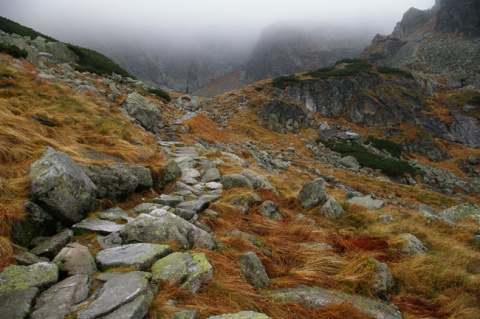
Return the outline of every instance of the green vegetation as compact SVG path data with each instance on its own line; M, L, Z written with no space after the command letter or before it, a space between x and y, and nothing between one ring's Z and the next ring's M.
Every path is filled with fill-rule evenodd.
M345 156L351 156L355 157L359 164L365 167L369 167L375 169L380 169L385 174L389 176L396 177L406 176L407 174L413 176L417 173L414 167L413 167L408 163L404 161L384 158L370 152L363 146L356 142L341 142L337 143L328 141L323 141L321 142L333 151L337 152Z
M469 103L474 104L480 105L480 94L475 94L477 95L473 95L471 99L470 98Z
M17 34L23 36L27 36L31 38L32 40L40 36L52 42L58 42L55 39L48 36L42 34L30 28L24 26L6 18L2 17L0 17L0 29L7 33L12 34Z
M78 65L76 66L76 70L82 72L86 72L95 73L101 75L108 75L112 73L118 74L124 77L132 77L127 71L122 68L117 64L102 54L92 50L76 46L71 44L67 44L68 48L76 54L79 58Z
M389 140L380 139L370 136L366 141L367 143L372 145L373 146L378 149L387 151L389 153L393 156L400 159L402 150L401 145Z
M286 86L297 83L301 83L301 81L297 76L291 75L287 75L289 76L281 76L273 79L272 84L272 86L277 88L284 89Z
M382 53L373 53L369 55L369 59L368 60L370 63L374 63L379 60L386 58L386 56Z
M25 58L28 56L28 52L25 50L18 47L14 45L10 45L0 44L0 52L4 52L16 58Z
M365 60L359 59L343 59L336 62L335 66L331 67L321 68L315 71L306 73L305 76L319 77L325 79L331 77L342 77L353 76L371 69L372 65ZM344 68L337 67L342 64L346 64Z
M385 66L378 66L376 67L378 72L384 74L390 74L403 76L409 78L413 78L413 75L409 72L397 68L393 68Z
M163 90L162 90L158 88L150 88L149 87L148 92L164 99L168 102L172 101L171 100L171 98L169 94Z

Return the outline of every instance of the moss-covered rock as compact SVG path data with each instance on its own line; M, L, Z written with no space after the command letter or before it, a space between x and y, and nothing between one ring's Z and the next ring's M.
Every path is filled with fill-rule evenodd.
M203 253L193 254L176 252L165 257L157 261L152 267L152 279L158 281L166 281L179 284L180 288L184 290L190 290L193 294L199 289L202 284L213 278L213 267L208 261Z
M12 293L16 291L21 291L33 287L44 289L58 282L59 272L57 266L50 263L43 262L28 266L23 266L11 265L4 269L4 270L0 275L0 295Z

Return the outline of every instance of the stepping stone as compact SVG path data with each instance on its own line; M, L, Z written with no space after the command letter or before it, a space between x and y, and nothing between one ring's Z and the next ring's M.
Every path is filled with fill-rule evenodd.
M167 245L161 245L140 243L138 244L133 244L106 249L101 251L97 254L96 259L102 271L104 271L110 268L125 267L134 267L138 270L148 270L155 261L171 253L171 248Z
M73 229L78 230L98 233L107 235L111 233L118 232L125 226L116 223L95 218L87 218L76 224L72 226Z
M14 293L12 292L25 290L29 288L35 288L44 289L49 287L58 281L59 274L57 266L50 263L43 262L28 266L23 266L11 265L5 268L0 275L0 295Z
M79 275L89 275L93 274L97 272L97 268L93 257L89 251L88 248L77 243L72 243L63 248L57 255L52 262L58 266L60 271L65 272L70 276Z

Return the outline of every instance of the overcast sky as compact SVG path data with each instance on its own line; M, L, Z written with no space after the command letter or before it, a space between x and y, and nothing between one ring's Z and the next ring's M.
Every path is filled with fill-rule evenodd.
M387 34L392 32L395 25L409 8L428 9L434 5L435 0L371 0L367 1L351 0L0 0L0 15L37 30L60 40L75 43L76 38L96 37L105 32L121 35L145 33L149 36L195 34L198 30L215 29L222 31L236 31L238 36L251 36L256 37L262 28L276 21L283 20L306 20L324 23L342 24L375 27L376 33Z

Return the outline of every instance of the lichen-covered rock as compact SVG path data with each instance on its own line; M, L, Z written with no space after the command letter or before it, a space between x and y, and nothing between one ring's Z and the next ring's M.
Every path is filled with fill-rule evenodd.
M191 249L195 247L207 249L212 249L216 247L216 241L210 234L193 225L185 220L173 214L160 210L156 210L152 213L159 211L155 216L142 214L133 221L127 224L120 232L126 243L136 242L147 243L158 243L170 241L176 242L184 249Z
M222 177L222 181L221 182L226 190L233 188L242 187L246 188L253 189L253 187L252 183L246 176L239 174L227 174Z
M89 289L89 280L87 275L80 275L80 274L68 278L54 285L41 294L35 305L34 311L31 316L32 319L42 319L46 318L53 319L63 319L73 310L72 307L77 304L83 301L88 297Z
M238 258L241 268L244 277L246 281L256 289L266 287L270 284L270 280L261 261L257 255L253 252L248 252L239 256Z
M125 109L128 113L131 116L144 128L152 133L156 133L158 129L157 130L156 124L160 117L160 112L155 105L154 105L139 93L135 92L130 94L122 105L123 109Z
M320 210L320 214L323 216L332 220L338 220L342 218L346 213L338 201L336 201L334 197L329 196L327 201L326 202Z
M146 293L139 296L134 299L134 300L123 305L119 308L111 313L107 315L102 317L102 319L142 319L146 318L150 305L154 298L154 294L149 288Z
M182 170L174 160L171 160L164 166L159 178L159 186L163 188L164 187L169 183L177 178L181 177L182 173Z
M138 270L148 270L155 261L171 253L171 248L167 245L161 245L140 243L138 244L133 244L121 246L103 250L97 254L96 259L102 271L104 271L110 268L123 267L134 267Z
M97 318L108 315L123 306L133 301L138 297L148 295L150 291L149 284L149 278L152 276L148 273L136 271L115 276L106 282L100 291L97 299L86 308L79 312L77 318L80 319L88 319ZM141 319L147 313L144 313Z
M87 175L81 171L80 167L65 153L57 152L48 146L40 159L33 163L30 167L29 174L32 179L30 193L34 201L47 211L48 213L68 224L72 224L78 222L84 218L85 214L93 209L96 204L96 187Z
M478 205L471 203L465 203L467 204L462 204L442 210L439 214L440 217L448 221L455 223L465 220L471 219L476 220L480 225L480 208Z
M0 275L0 295L14 293L12 292L25 290L29 288L35 287L40 289L44 289L49 287L57 282L59 274L57 266L50 263L43 262L28 266L23 266L11 265L5 268Z
M39 293L39 289L34 287L19 291L15 291L10 293L0 294L0 318L5 319L19 319L28 318L34 303L35 299Z
M152 279L158 281L167 281L171 283L177 283L182 290L190 290L193 294L200 288L202 284L212 279L213 275L213 267L208 261L203 253L192 254L176 252L169 255L161 259L154 263L151 269L152 273Z
M77 243L72 243L63 248L55 257L52 262L57 265L60 271L65 272L70 276L79 275L90 275L98 271L93 257L89 251L88 248Z
M66 229L52 237L48 238L38 245L31 250L30 252L38 256L42 256L52 258L60 252L60 250L73 240L73 231L69 229Z
M238 313L228 314L218 315L209 317L206 319L271 319L270 317L262 313L260 313L249 311L243 311Z
M324 184L325 181L321 178L319 178L305 184L302 188L297 196L297 198L303 208L310 209L316 206L325 202L327 198L327 196Z
M260 214L270 219L275 219L273 220L282 219L283 217L278 211L278 204L275 202L269 200L265 200L260 206L259 213Z
M299 286L299 287L273 291L268 292L268 295L272 298L278 301L289 302L297 302L314 309L320 309L332 304L339 304L345 302L350 302L354 306L365 313L373 316L378 319L402 319L402 313L394 306L368 298L362 296L349 294L326 289L319 287L315 287Z
M121 200L125 199L136 191L147 189L153 186L153 182L150 169L139 165L129 164L116 164L114 165L99 166L93 165L82 165L81 168L84 173L90 178L97 188L97 197L102 198L107 198L113 201Z

